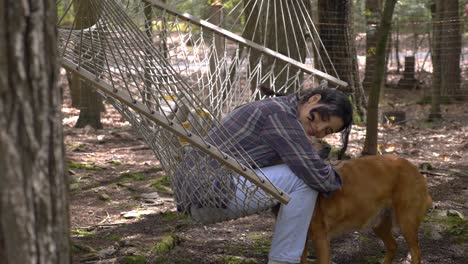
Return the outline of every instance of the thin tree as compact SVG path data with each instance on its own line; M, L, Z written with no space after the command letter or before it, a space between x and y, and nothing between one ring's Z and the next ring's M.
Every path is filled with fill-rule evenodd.
M386 65L386 51L389 33L390 34L392 18L397 0L386 0L385 3L381 21L378 29L378 33L376 49L376 59L375 70L372 77L372 84L368 104L367 112L366 135L363 153L365 155L373 155L377 154L378 111L379 100L381 88L383 84Z
M365 5L366 31L366 51L365 58L366 56L365 69L365 74L363 82L364 89L368 91L370 90L370 86L375 65L375 58L377 38L377 29L379 25L381 19L382 5L382 0L366 0Z
M0 178L0 259L3 264L38 263L66 264L70 262L69 231L64 154L61 112L61 94L57 84L58 77L56 31L56 10L55 0L0 0L0 16L3 20L0 25Z
M432 22L432 53L433 73L432 77L431 98L431 103L430 112L428 117L429 121L434 121L442 118L440 106L441 100L441 54L442 24L437 22L442 20L442 13L443 5L437 1L433 1L431 5Z

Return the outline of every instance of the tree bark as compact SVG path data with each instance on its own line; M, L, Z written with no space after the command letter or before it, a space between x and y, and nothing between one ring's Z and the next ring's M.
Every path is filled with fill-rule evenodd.
M74 95L73 101L73 105L80 109L79 117L75 126L77 128L82 128L88 125L99 130L103 127L101 121L100 113L104 111L104 108L102 96L93 88L92 84L83 80L78 81L73 81L74 84L71 88ZM92 0L74 0L73 3L76 11L75 20L75 25L74 29L79 30L87 29L96 24L100 16L100 10L101 6ZM101 41L101 33L97 27L81 34L85 34L84 38L92 40L91 43L86 42L78 43L74 50L78 54L85 54L85 50L96 50L96 53L104 53L104 41ZM94 74L99 75L104 64L103 57L98 54L89 54L95 57L88 57L84 56L88 62L79 65ZM75 74L73 78L79 78ZM96 47L91 47L92 44Z
M352 1L348 0L318 0L319 20L319 33L325 48L329 55L331 60L335 66L336 72L340 78L348 83L348 87L343 90L352 96L356 112L360 120L365 120L366 114L365 108L366 100L364 90L360 81L354 38L354 34L352 31ZM325 72L334 73L333 65L329 61L325 61ZM320 52L325 55L325 50Z
M63 139L61 119L61 95L57 83L58 76L56 32L56 5L54 0L2 0L0 6L0 69L0 182L0 261L6 264L29 263L70 263L69 230Z
M365 74L363 84L365 90L370 92L372 80L372 75L375 68L375 58L377 39L377 29L379 25L381 17L382 7L382 0L366 0L365 7L366 25L367 23L366 32L366 51Z
M442 28L442 24L436 22L442 20L443 6L441 2L436 0L431 4L431 11L433 24L432 33L433 34L432 41L432 53L433 73L432 77L431 98L431 104L430 111L428 119L430 121L434 121L442 118L440 106L441 98L441 62Z
M394 10L397 0L386 0L380 25L378 31L378 35L376 49L376 66L372 78L372 88L369 96L366 129L366 135L363 153L365 155L373 155L377 154L377 143L378 121L378 108L381 88L383 84L386 64L386 51L388 38L391 28L391 23Z
M461 32L460 27L459 4L458 0L438 1L439 5L443 5L443 20L442 27L441 42L444 45L441 50L441 56L442 70L441 74L442 80L442 88L448 95L452 95L454 99L464 100L461 93L461 80L460 59L462 43Z

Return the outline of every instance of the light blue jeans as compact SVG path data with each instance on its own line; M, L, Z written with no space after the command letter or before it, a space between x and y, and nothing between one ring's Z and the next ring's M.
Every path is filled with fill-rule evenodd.
M291 199L287 205L282 204L276 221L272 243L269 255L269 259L275 261L291 263L299 263L306 242L308 229L316 203L318 192L309 187L299 178L294 174L288 166L283 164L262 168L263 172L275 186L288 193ZM238 202L246 199L244 193L237 191L236 198ZM258 208L259 210L264 210L264 208ZM268 195L264 193L261 195Z

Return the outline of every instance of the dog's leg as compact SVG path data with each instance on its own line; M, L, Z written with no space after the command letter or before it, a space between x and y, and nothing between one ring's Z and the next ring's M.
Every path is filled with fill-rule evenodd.
M306 239L304 248L300 263L302 264L306 264L307 262L308 251L307 253L308 246L308 243L310 235L310 233L308 233L307 239Z
M314 217L312 218L312 222L309 229L309 236L312 240L312 244L317 254L317 264L331 264L330 243L330 239L328 238L326 225L322 222L314 222L314 218L321 219L321 213L317 211L317 208L315 208ZM319 215L317 216L315 214Z
M400 225L400 229L405 239L410 251L412 264L417 264L421 263L421 253L418 241L418 230L419 222L416 223L414 219L412 219L412 221L408 219L406 222L402 221Z
M391 264L396 254L397 250L397 243L395 239L392 234L392 218L391 213L385 213L382 217L381 221L378 225L373 228L373 230L378 237L381 238L384 244L386 251L382 264Z

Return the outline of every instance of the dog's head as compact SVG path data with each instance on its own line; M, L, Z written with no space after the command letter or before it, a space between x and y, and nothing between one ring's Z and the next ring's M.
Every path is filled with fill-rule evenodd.
M323 159L327 159L329 157L331 150L331 145L326 142L322 140L315 139L310 141L314 149L318 152L319 156Z

